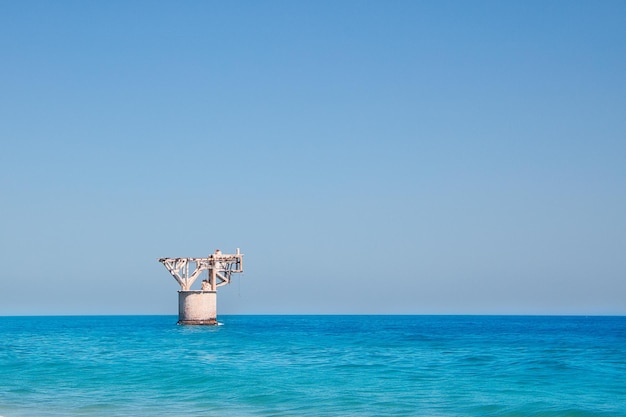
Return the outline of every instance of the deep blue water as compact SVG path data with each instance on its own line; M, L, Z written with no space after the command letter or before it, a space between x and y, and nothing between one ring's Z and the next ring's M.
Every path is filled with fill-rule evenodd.
M411 316L220 316L221 327L176 326L176 316L86 317L0 317L0 416L343 416L626 416L626 317Z

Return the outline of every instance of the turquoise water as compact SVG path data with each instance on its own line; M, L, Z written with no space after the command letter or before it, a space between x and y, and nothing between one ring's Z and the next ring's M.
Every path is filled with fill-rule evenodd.
M215 327L177 326L174 316L117 316L113 317L0 317L0 415L5 417L34 416L358 416L626 416L626 317L506 317L484 316L220 316L223 325Z

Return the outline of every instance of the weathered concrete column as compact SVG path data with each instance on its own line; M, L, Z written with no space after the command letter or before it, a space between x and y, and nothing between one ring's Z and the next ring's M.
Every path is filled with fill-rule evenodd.
M190 291L179 291L179 317L178 324L195 325L217 325L216 291L188 290Z

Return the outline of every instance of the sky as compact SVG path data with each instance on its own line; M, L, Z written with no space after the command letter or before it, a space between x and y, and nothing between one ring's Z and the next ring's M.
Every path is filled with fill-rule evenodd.
M218 314L626 314L626 3L622 1L231 1L24 1L0 1L0 315L177 314L177 283L156 259L163 257L204 257L218 248L227 254L242 248L245 272L218 290Z

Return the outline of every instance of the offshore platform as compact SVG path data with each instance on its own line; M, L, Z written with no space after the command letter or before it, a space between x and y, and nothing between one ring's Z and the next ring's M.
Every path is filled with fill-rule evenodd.
M217 287L231 283L231 273L243 273L242 254L238 247L235 254L223 254L219 249L205 258L162 258L158 259L168 270L181 287L179 294L179 316L178 324L203 325L217 325ZM206 276L201 282L201 290L191 290L192 286L202 275Z

